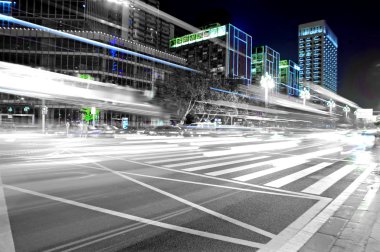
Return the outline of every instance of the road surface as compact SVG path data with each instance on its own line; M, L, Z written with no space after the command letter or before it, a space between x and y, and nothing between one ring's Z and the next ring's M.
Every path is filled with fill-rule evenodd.
M275 251L300 248L306 241L310 232L316 231L332 213L376 167L379 161L372 151L372 138L354 134L348 135L341 132L320 132L285 136L280 133L250 136L229 136L192 138L172 137L154 137L133 135L114 138L71 138L35 135L30 136L6 134L0 136L0 169L5 201L0 200L7 211L15 251L258 251Z

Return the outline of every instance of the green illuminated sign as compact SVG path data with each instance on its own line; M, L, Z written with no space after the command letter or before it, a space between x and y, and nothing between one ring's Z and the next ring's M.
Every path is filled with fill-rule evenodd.
M28 113L30 111L30 107L28 106L26 106L23 108L24 112Z
M200 31L200 32L183 36L184 37L175 38L171 40L170 41L170 48L174 48L189 44L190 44L205 40L222 36L226 35L226 25L222 26L215 27Z
M279 63L279 68L285 68L289 67L288 61L286 60L281 60Z
M81 74L80 73L79 78L93 80L95 79L90 75L86 74Z
M91 113L91 108L82 108L81 111L82 114L83 112L83 120L85 120L87 122L93 121L94 117ZM95 119L96 121L99 117L100 111L99 109L96 109Z

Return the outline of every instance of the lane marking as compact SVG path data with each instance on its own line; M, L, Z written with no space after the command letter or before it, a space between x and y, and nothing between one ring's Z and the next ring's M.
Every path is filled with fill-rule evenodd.
M270 160L259 163L253 164L237 167L232 168L221 171L214 176L217 176L235 172L249 169L254 168L261 166L268 165L285 164L293 162L298 162L298 160L300 160L304 161L308 159L337 152L341 151L342 147L337 147L339 148L335 148L308 153L295 156ZM235 180L239 180L237 179L235 178Z
M275 238L268 242L263 248L258 251L263 252L274 252L272 251L290 252L299 251L314 234L320 229L339 208L370 174L376 168L376 164L367 165L366 168L360 176L352 183L334 200L314 218L309 222L301 229L295 230L286 230L283 234L281 233Z
M244 154L240 155L236 155L232 156L222 157L207 159L193 161L189 162L185 162L173 164L165 165L163 166L166 167L171 168L181 166L198 164L203 163L213 162L216 161L227 160L233 158L241 158L245 157L252 156L252 154ZM170 159L169 161L171 161Z
M247 145L241 146L235 146L230 148L232 149L228 150L216 151L211 151L207 153L205 153L205 156L211 157L218 156L222 156L230 154L234 154L251 153L256 151L275 150L276 150L295 147L299 145L300 141L298 140L296 141L289 141L272 143L260 144Z
M80 248L82 248L108 239L117 236L139 229L148 226L147 224L140 223L136 223L127 226L115 229L98 234L68 243L62 245L45 251L43 252L50 252L58 250L62 251L63 248L75 245L79 243L83 243L81 244L64 250L65 252L74 251ZM153 220L160 221L166 220L192 211L192 207L186 207L186 208L169 213L156 217L152 218ZM225 195L200 203L202 204L206 204L215 200L218 200L226 196ZM236 192L228 194L227 196L231 196L232 194L236 194Z
M213 176L218 176L234 172L247 169L265 165L274 163L273 162L273 160L267 160L267 161L251 164L246 165L242 166L234 167L226 169L216 171L212 172L206 173L206 175ZM256 159L258 160L263 159L269 157L267 156L260 156Z
M199 185L208 186L226 189L236 190L246 192L274 195L281 196L289 196L289 194L274 193L272 192L267 191L257 190L228 186L219 185L192 181L176 179L167 178L148 175L139 174L127 172L121 172L121 173L130 175L156 179L170 181L183 183L194 184Z
M178 161L189 160L196 158L202 158L202 156L197 157L192 156L188 157L181 157L177 158L167 159L161 160L163 159L151 161L146 162L144 163L150 164L154 164L165 163Z
M245 159L236 160L225 162L213 164L206 165L194 167L183 169L181 170L190 172L197 171L207 169L214 168L222 166L245 162L252 161L260 159L268 158L271 156L259 156L261 157L256 157ZM167 167L166 165L165 167Z
M320 196L308 194L286 190L274 188L242 182L234 180L217 177L209 176L208 175L189 172L160 166L148 164L140 162L117 157L111 157L114 159L121 160L125 162L127 162L158 169L163 170L170 171L174 173L180 173L198 177L207 178L213 180L223 181L225 182L242 185L255 188L259 188L264 190L268 190L274 195L278 194L279 193L284 194L282 193L288 194L289 197L303 198L312 199L316 199L318 200L325 197Z
M0 171L0 251L9 252L14 252L15 250L14 242L12 234L11 228L6 201L4 192L3 188L6 187L3 183L2 181L1 174L1 169Z
M194 155L192 156L197 156L202 157L203 155L203 153L201 152L191 152L193 153L184 152L174 153L170 152L173 154L164 155L166 154L160 154L162 155L156 154L150 155L143 157L141 157L141 155L136 156L138 157L133 157L130 159L134 160L138 160L136 161L143 160L149 160L159 158L168 158L182 156L182 157L189 156Z
M304 164L309 162L309 160L307 160L295 158L290 162L289 163L277 164L272 168L264 169L264 170L248 174L234 178L232 179L245 182L250 180L254 179L268 175L278 172L288 169L292 168L299 165Z
M155 226L162 228L176 231L199 236L212 239L223 241L256 248L260 248L264 245L259 243L245 240L212 233L203 231L196 230L179 226L173 225L150 219L140 217L107 209L91 205L70 200L41 193L9 185L4 185L4 187L27 194L36 196L59 202L75 206L106 214L122 218Z
M307 193L320 195L321 194L333 185L344 177L346 176L354 170L355 170L356 166L354 165L346 165L329 175L325 177L303 190L302 191L302 192Z
M240 221L227 216L212 210L199 205L180 197L150 185L135 179L120 172L111 169L105 166L98 163L93 163L96 165L108 171L125 179L133 182L149 189L156 192L178 201L182 203L204 212L228 222L241 227L252 231L257 233L271 238L275 237L275 235L267 231L261 229Z
M282 187L302 178L303 178L313 173L333 164L334 163L332 163L323 162L318 164L311 167L289 175L273 181L266 183L265 186L273 187L278 188Z

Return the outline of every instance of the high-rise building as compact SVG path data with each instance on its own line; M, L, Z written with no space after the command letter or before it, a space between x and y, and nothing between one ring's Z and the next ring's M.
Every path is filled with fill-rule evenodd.
M215 24L199 32L172 39L170 42L170 48L177 54L182 57L187 59L189 65L202 70L208 70L214 74L228 80L234 80L239 84L243 84L247 85L251 84L251 64L252 42L252 37L236 27L230 24L226 25Z
M299 79L300 67L294 62L290 60L282 60L281 59L279 69L280 67L280 77L281 81L280 92L281 93L293 96L299 96Z
M280 54L268 46L259 46L253 48L252 53L252 84L256 85L260 85L261 77L267 73L272 77L276 85L276 92L278 92L280 87L280 70L279 66L280 58Z
M102 32L127 40L131 40L161 50L168 51L169 40L174 37L174 25L163 20L158 16L147 12L127 1L116 3L115 1L105 0L90 1L88 0L37 0L33 1L25 0L16 0L12 6L12 16L38 24L61 30L88 30ZM159 10L159 0L139 0L142 2Z
M337 92L337 55L338 41L336 36L327 24L325 20L321 20L312 22L299 25L298 40L299 56L300 76L301 84L305 81L309 81L335 92Z

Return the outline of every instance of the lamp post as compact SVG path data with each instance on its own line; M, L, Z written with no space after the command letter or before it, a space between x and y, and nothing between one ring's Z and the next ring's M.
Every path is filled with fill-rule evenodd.
M265 107L268 107L269 89L271 89L275 87L275 84L273 78L266 72L264 76L261 77L260 84L265 90Z
M333 100L329 100L327 103L327 105L330 109L330 114L332 114L332 109L335 108L336 105L334 101Z
M347 104L343 109L344 113L345 111L346 118L348 118L348 114L351 110L349 106Z
M306 106L306 100L310 99L311 96L310 95L309 89L308 91L305 86L302 91L301 89L300 96L302 100L303 98L303 105Z

